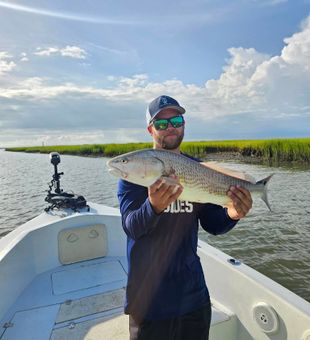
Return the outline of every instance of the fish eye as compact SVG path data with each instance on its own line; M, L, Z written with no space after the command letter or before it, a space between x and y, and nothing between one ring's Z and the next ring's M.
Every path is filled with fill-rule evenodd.
M125 164L129 162L128 161L126 158L122 158L121 161L124 165Z

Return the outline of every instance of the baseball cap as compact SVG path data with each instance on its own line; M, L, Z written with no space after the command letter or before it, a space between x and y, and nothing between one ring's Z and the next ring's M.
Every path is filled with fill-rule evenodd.
M173 98L169 96L165 95L161 95L153 100L147 107L146 116L147 125L151 125L150 124L154 119L158 113L164 109L169 108L174 109L183 114L185 113L185 109L179 105L179 103Z

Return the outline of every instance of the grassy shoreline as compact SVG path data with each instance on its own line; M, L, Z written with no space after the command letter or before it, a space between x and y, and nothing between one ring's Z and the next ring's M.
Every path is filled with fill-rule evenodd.
M206 141L182 142L181 151L194 156L204 158L209 154L218 153L232 153L240 155L242 157L254 159L265 162L273 162L277 163L286 162L310 163L310 138L292 138L288 139L247 140ZM84 156L111 157L128 152L140 149L148 148L152 148L152 143L128 143L126 144L97 144L73 145L51 146L26 147L6 148L6 151L42 153L49 153L55 151L61 154L66 154Z

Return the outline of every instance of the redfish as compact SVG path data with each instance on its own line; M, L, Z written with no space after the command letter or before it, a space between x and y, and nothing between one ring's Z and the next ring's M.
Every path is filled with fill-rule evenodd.
M127 153L110 159L107 163L110 173L127 181L147 187L154 183L159 177L168 177L175 174L183 187L183 191L178 199L184 201L204 203L212 203L222 205L227 205L230 201L227 192L231 186L239 186L248 189L252 196L259 196L271 211L267 196L267 186L272 174L265 178L258 181L244 173L240 173L220 167L210 163L201 163L180 154L165 150L151 149L145 149Z

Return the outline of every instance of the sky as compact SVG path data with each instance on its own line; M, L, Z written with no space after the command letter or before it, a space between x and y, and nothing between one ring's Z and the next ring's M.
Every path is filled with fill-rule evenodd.
M186 110L185 140L211 140L310 137L310 0L174 0L170 1L126 0L36 0L0 1L0 147L18 146L140 142L152 140L146 129L145 113L148 102L162 94L173 96Z

